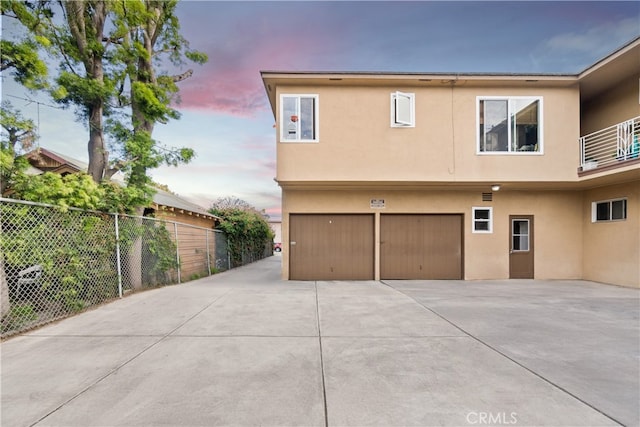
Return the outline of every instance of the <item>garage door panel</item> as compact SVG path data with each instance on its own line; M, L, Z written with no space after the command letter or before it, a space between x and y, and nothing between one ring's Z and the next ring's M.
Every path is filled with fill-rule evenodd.
M462 279L462 215L393 215L381 215L381 279Z
M291 214L290 219L290 280L373 280L374 258L374 220L373 215L366 215L326 214L322 215L308 214Z

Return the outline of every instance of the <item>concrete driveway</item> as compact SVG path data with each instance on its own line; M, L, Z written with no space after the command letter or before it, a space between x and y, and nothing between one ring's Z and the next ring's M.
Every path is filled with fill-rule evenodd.
M476 281L288 282L279 280L280 257L273 257L251 265L186 284L139 293L2 343L2 426L203 426L226 425L301 426L515 425L520 426L579 426L640 425L640 352L639 291L580 281Z

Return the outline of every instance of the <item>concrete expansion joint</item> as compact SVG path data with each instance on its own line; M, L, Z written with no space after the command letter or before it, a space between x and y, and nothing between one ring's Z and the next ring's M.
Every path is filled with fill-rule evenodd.
M76 399L84 394L109 377L116 373L148 351L156 346L179 329L213 305L217 301L232 291L229 291L224 294L214 299L203 308L190 317L185 320L166 334L160 335L147 335L151 337L159 337L159 339L153 342L108 372L97 379L74 395L66 400L55 408L41 417L29 426L31 427L35 426Z
M364 339L368 340L372 339L389 340L423 339L449 339L453 338L458 339L468 339L471 337L464 335L323 335L322 338L355 339Z
M612 421L624 427L624 423L614 418L555 382L537 372L490 344L483 340L478 336L472 334L432 308L417 300L411 296L383 282L382 283L395 290L397 292L409 298L426 310L432 313L462 332L468 337L474 340L483 346L494 352L538 378L555 388L565 393L578 401L594 410Z
M320 361L322 384L323 405L324 409L324 423L325 427L328 427L328 416L327 395L326 391L325 370L323 353L322 342L322 336L320 318L319 309L318 286L317 280L316 282L314 282L316 309L316 316L318 335L319 351L320 357Z

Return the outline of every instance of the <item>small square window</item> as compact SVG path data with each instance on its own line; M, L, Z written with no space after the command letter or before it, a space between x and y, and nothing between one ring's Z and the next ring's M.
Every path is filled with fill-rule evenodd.
M395 92L391 94L391 127L415 127L415 94L411 93Z
M472 207L472 233L492 233L492 207Z

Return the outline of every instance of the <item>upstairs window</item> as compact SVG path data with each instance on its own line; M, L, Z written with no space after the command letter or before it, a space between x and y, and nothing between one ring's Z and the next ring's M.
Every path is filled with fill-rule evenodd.
M624 220L627 218L627 199L616 199L607 201L593 202L592 205L592 222L604 222Z
M494 153L505 154L542 154L542 98L536 97L479 97L477 110L478 136L478 142L477 153L482 154Z
M391 127L415 127L415 94L411 93L395 92L391 94Z
M318 95L297 95L288 94L280 96L280 142L318 142Z

